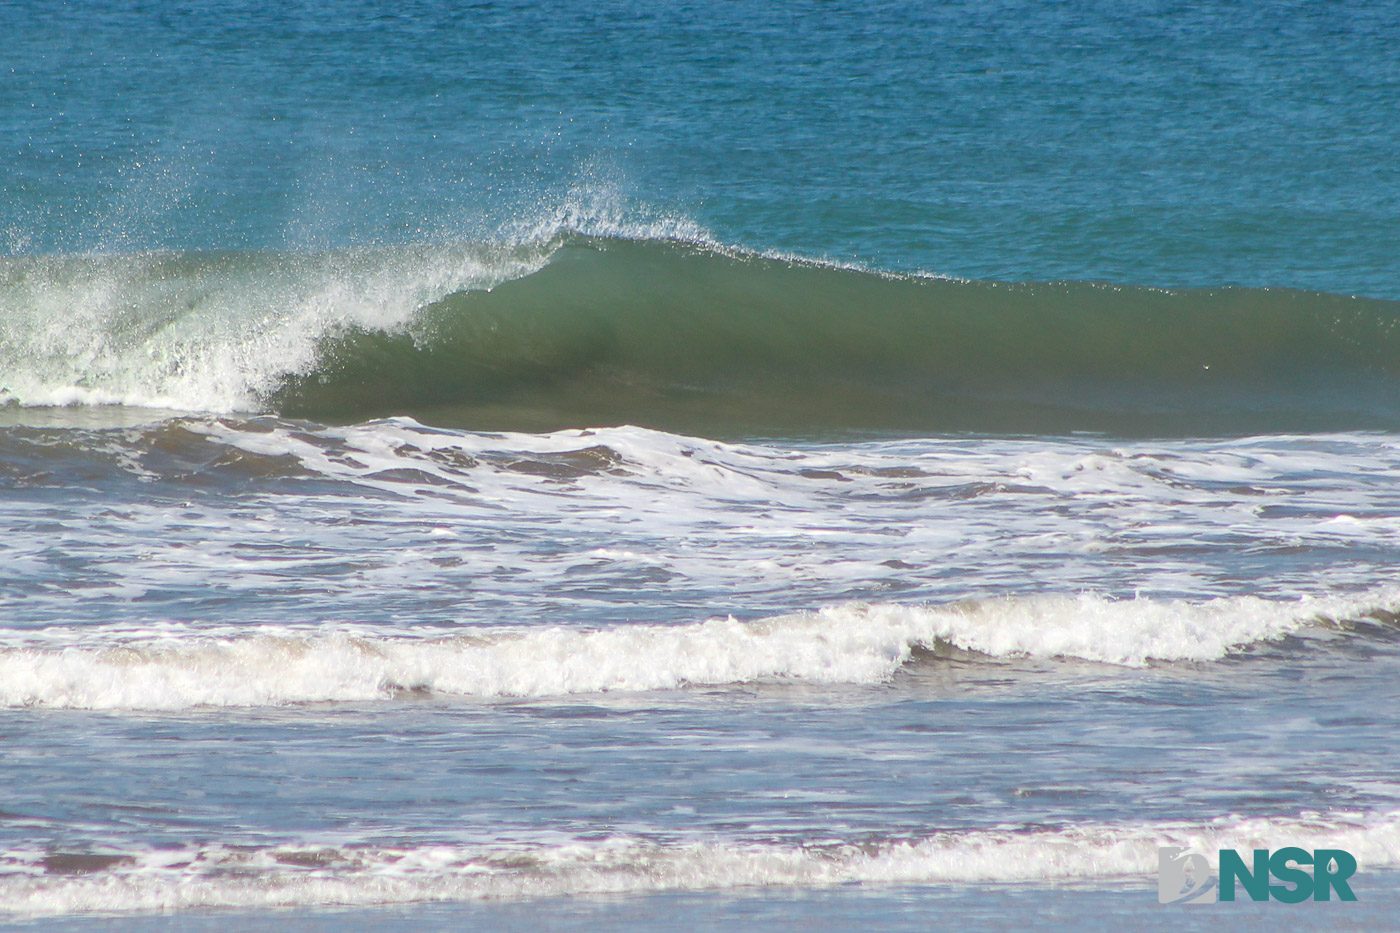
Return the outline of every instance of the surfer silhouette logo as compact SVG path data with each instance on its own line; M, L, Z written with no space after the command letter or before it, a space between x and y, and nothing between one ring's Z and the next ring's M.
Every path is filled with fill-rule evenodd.
M1216 903L1217 898L1217 879L1210 871L1210 866L1205 856L1195 853L1184 847L1159 847L1159 901L1163 904L1187 903L1200 904Z

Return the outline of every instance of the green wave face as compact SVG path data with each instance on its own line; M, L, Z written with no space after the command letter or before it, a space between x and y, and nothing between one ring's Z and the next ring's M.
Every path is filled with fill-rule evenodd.
M1167 290L1074 283L1009 284L903 277L741 254L674 242L574 237L517 246L463 244L306 254L209 253L16 258L0 261L0 419L33 418L41 406L138 406L191 411L268 411L341 423L399 414L453 427L532 430L628 423L713 437L948 432L1200 435L1400 427L1400 303L1271 289Z
M899 277L652 242L580 240L560 248L540 270L487 290L456 292L421 309L411 327L390 333L361 327L339 328L322 339L315 369L286 378L267 400L282 413L339 421L405 413L431 423L486 429L543 429L624 422L714 436L846 432L957 432L1181 434L1396 428L1400 423L1400 303L1273 289L1164 290L1076 283L1003 284Z

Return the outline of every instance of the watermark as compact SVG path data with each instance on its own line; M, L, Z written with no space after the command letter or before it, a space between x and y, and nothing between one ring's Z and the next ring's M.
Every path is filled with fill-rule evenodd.
M1348 883L1357 870L1357 861L1349 852L1339 849L1319 849L1311 852L1297 847L1253 850L1249 865L1237 849L1218 850L1218 875L1213 872L1206 856L1184 847L1161 847L1159 851L1158 891L1161 904L1206 904L1235 901L1241 887L1252 901L1276 900L1291 904L1306 901L1357 900ZM1302 866L1312 866L1311 873Z
M1159 857L1158 890L1160 903L1166 904L1187 903L1215 903L1217 899L1216 876L1211 874L1209 864L1205 856L1182 847L1163 847L1158 849Z

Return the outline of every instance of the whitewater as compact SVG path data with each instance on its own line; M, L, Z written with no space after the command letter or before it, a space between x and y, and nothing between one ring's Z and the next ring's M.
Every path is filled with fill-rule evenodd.
M1400 598L1390 570L1400 533L1400 439L1369 432L1177 439L959 436L721 441L628 425L538 433L472 431L399 417L337 426L274 415L95 408L12 407L3 433L6 621L0 636L0 705L27 755L11 758L0 887L6 911L19 920L191 910L423 909L608 894L642 898L831 891L837 913L861 908L840 891L980 885L1067 885L1124 898L1147 892L1157 846L1295 843L1348 848L1374 879L1396 866L1386 756L1370 737L1389 727ZM52 770L50 761L98 748L120 791L79 829L48 809L51 800L88 799L86 769ZM249 799L271 779L302 789ZM1296 729L1313 735L1306 750L1278 738ZM1314 730L1313 719L1365 727ZM1298 780L1317 791L1298 808ZM1141 790L1143 760L1159 775ZM147 830L127 831L131 807Z

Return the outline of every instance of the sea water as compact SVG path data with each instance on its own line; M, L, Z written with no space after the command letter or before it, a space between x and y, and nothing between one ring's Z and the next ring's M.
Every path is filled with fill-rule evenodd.
M0 5L0 513L0 918L30 929L752 928L1384 927L1394 912L1400 864L1400 577L1400 122L1400 9L1393 4L646 4L618 1L571 8L541 3ZM1158 905L1158 847L1344 849L1358 858L1357 903Z

